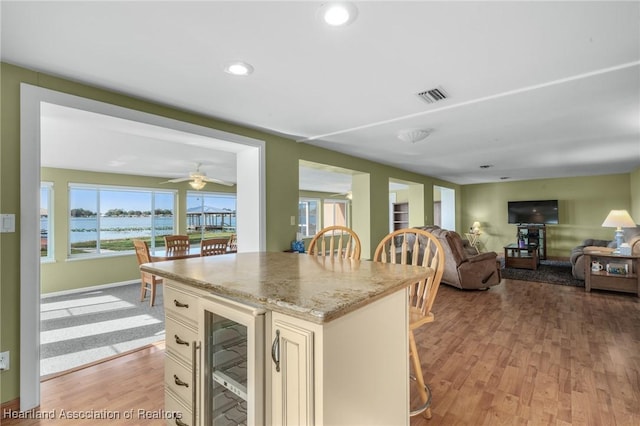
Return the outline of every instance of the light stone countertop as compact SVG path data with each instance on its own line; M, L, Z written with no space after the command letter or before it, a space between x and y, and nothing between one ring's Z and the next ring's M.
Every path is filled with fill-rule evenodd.
M258 252L220 255L151 263L141 265L141 269L155 275L207 290L213 294L247 304L282 313L320 324L326 323L406 287L430 275L433 270L424 267L384 264L378 262L345 260L311 256L304 254L272 252Z

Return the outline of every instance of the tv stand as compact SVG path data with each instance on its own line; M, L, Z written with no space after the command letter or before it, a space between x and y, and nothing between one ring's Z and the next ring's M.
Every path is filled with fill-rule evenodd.
M547 251L546 244L547 240L546 235L546 226L543 224L526 224L522 223L517 225L518 231L518 240L522 237L526 246L535 245L538 247L538 258L542 260L546 259L547 255Z

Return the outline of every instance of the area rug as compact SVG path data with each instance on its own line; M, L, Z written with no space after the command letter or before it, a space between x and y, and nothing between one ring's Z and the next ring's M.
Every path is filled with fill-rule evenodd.
M516 268L505 268L503 260L501 273L503 278L517 280L539 282L562 285L585 287L584 280L575 279L572 274L572 270L570 262L566 261L550 260L541 260L537 270L522 269Z
M139 302L140 292L140 283L132 284L53 297L43 297L41 301L41 328L40 355L41 377L69 370L164 340L165 332L162 290L162 286L158 286L154 307L149 306L149 297L143 302Z

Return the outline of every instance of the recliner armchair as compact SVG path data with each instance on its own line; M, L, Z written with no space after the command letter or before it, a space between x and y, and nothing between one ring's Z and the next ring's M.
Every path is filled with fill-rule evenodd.
M445 266L442 281L443 283L463 289L485 289L500 284L501 280L500 269L500 265L497 259L497 253L490 252L475 254L475 249L469 247L458 233L440 228L436 226L420 227L430 232L438 238L443 248L445 255Z
M488 288L501 282L500 268L496 252L486 252L470 256L464 249L462 238L455 232L446 230L445 237L450 249L453 262L449 265L445 265L445 275L447 275L447 266L451 267L455 266L455 270L447 278L451 280L446 282L443 276L443 281L463 289L475 289Z

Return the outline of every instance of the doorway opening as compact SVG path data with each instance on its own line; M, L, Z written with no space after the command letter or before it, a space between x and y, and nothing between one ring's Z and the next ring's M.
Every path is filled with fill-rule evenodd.
M21 281L20 312L20 410L25 411L37 407L40 401L40 367L39 363L41 282L40 257L41 237L40 233L41 143L42 118L41 107L46 103L91 112L109 117L136 122L193 135L202 138L210 138L236 146L236 167L238 242L239 251L264 251L265 245L264 141L212 129L62 93L26 84L21 84L21 161L20 168L21 224L20 273Z
M438 186L434 186L434 224L444 229L456 231L456 218L455 191L454 189Z

